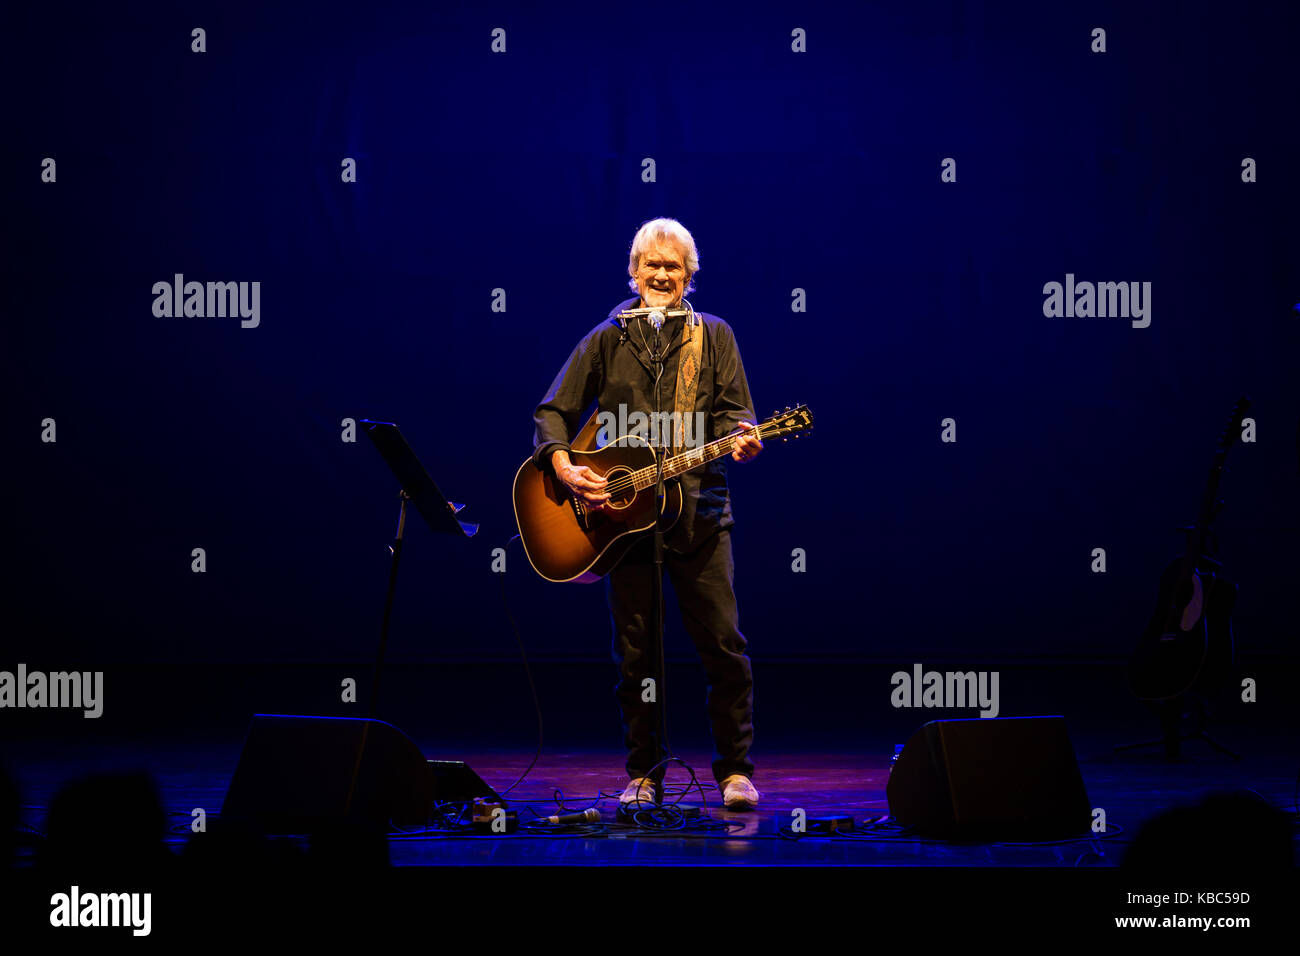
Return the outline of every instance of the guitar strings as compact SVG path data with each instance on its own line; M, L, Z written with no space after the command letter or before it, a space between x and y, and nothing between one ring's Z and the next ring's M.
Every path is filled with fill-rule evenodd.
M685 459L698 455L700 459L698 463L702 464L721 456L724 452L721 447L734 436L728 436L705 446L701 449L676 456L665 463L664 473L666 477L672 477L677 473L673 470L683 463ZM653 479L655 469L647 466L614 480L606 486L606 492L612 495L627 490L639 490L638 485L642 488L647 487ZM710 456L709 451L718 451Z
M743 432L723 437L700 448L671 458L665 464L664 472L666 477L673 477L676 473L671 469L685 463L688 459L698 456L700 460L695 464L703 464L724 454L723 446L740 434L756 434L760 439L772 437L783 430L779 425L769 429L762 425L755 427L751 432ZM645 487L653 480L655 469L647 466L620 477L607 484L605 491L612 496L627 490L638 490ZM716 454L709 455L710 450L717 450Z

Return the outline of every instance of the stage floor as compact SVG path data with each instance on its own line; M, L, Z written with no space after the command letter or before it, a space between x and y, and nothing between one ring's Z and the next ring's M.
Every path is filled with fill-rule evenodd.
M716 826L696 832L638 831L616 823L617 793L627 781L618 750L547 750L529 775L506 799L523 820L556 812L558 795L568 809L599 808L603 825L580 832L492 835L409 834L388 840L388 859L394 866L496 866L707 865L934 867L1112 867L1118 865L1142 823L1165 809L1194 804L1211 791L1252 790L1276 808L1293 808L1296 783L1296 760L1287 747L1255 748L1240 763L1193 743L1183 758L1168 762L1156 753L1110 754L1110 740L1074 740L1091 805L1105 809L1108 831L1052 844L956 843L907 836L891 828L863 827L886 816L887 757L847 752L784 752L763 754L754 779L763 797L755 813L725 812L704 753L682 753L704 783L704 803ZM91 745L28 741L7 747L6 763L19 784L23 823L30 829L17 854L20 868L34 861L48 807L62 785L93 772L144 769L152 774L170 818L169 850L180 855L189 837L193 810L200 807L217 820L242 742L200 743L165 740L101 740ZM489 784L500 791L512 783L534 757L531 751L433 751L417 739L429 757L465 760ZM781 836L798 808L810 818L846 814L856 820L861 832L845 836ZM670 792L690 782L686 772L676 768L667 779ZM681 802L700 805L700 793L692 790Z

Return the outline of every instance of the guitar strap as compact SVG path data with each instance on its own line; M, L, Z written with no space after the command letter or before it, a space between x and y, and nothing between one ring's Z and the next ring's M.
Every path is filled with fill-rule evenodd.
M572 449L578 451L597 451L596 437L599 430L599 409L595 409L576 437L569 443Z
M703 322L696 317L694 322L687 321L682 330L683 344L680 350L675 399L675 411L673 421L672 454L678 454L687 448L687 431L693 429L695 408L704 334ZM691 443L697 447L705 436L699 435L690 435Z

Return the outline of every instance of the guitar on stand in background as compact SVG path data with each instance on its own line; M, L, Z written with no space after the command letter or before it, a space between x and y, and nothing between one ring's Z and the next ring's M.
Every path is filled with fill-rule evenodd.
M1216 448L1196 524L1186 528L1185 554L1171 563L1162 575L1157 606L1129 666L1130 687L1137 698L1158 703L1163 732L1160 739L1119 746L1117 750L1163 745L1167 757L1179 757L1183 740L1200 739L1219 751L1239 760L1239 755L1218 744L1205 730L1208 701L1224 689L1235 657L1230 615L1237 596L1237 586L1224 575L1222 564L1216 559L1217 541L1212 525L1223 504L1217 495L1227 451L1240 436L1243 419L1252 402L1244 395L1237 403ZM1184 720L1190 721L1191 731L1183 730Z

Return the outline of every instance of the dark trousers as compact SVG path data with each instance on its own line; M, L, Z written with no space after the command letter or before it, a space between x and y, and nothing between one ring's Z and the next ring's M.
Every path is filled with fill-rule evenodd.
M703 665L708 686L707 705L715 747L713 774L718 781L737 772L752 777L754 768L748 757L752 742L753 679L744 637L739 630L730 532L726 529L711 536L690 555L664 551L664 569L677 598L686 630L694 644ZM656 674L657 661L649 659L648 630L652 608L653 555L650 537L634 547L607 578L607 591L613 626L613 655L621 675L615 691L623 718L628 774L634 778L648 775L655 763L656 705L643 701L643 680ZM664 767L650 775L662 781ZM663 703L663 687L657 687L657 698Z

